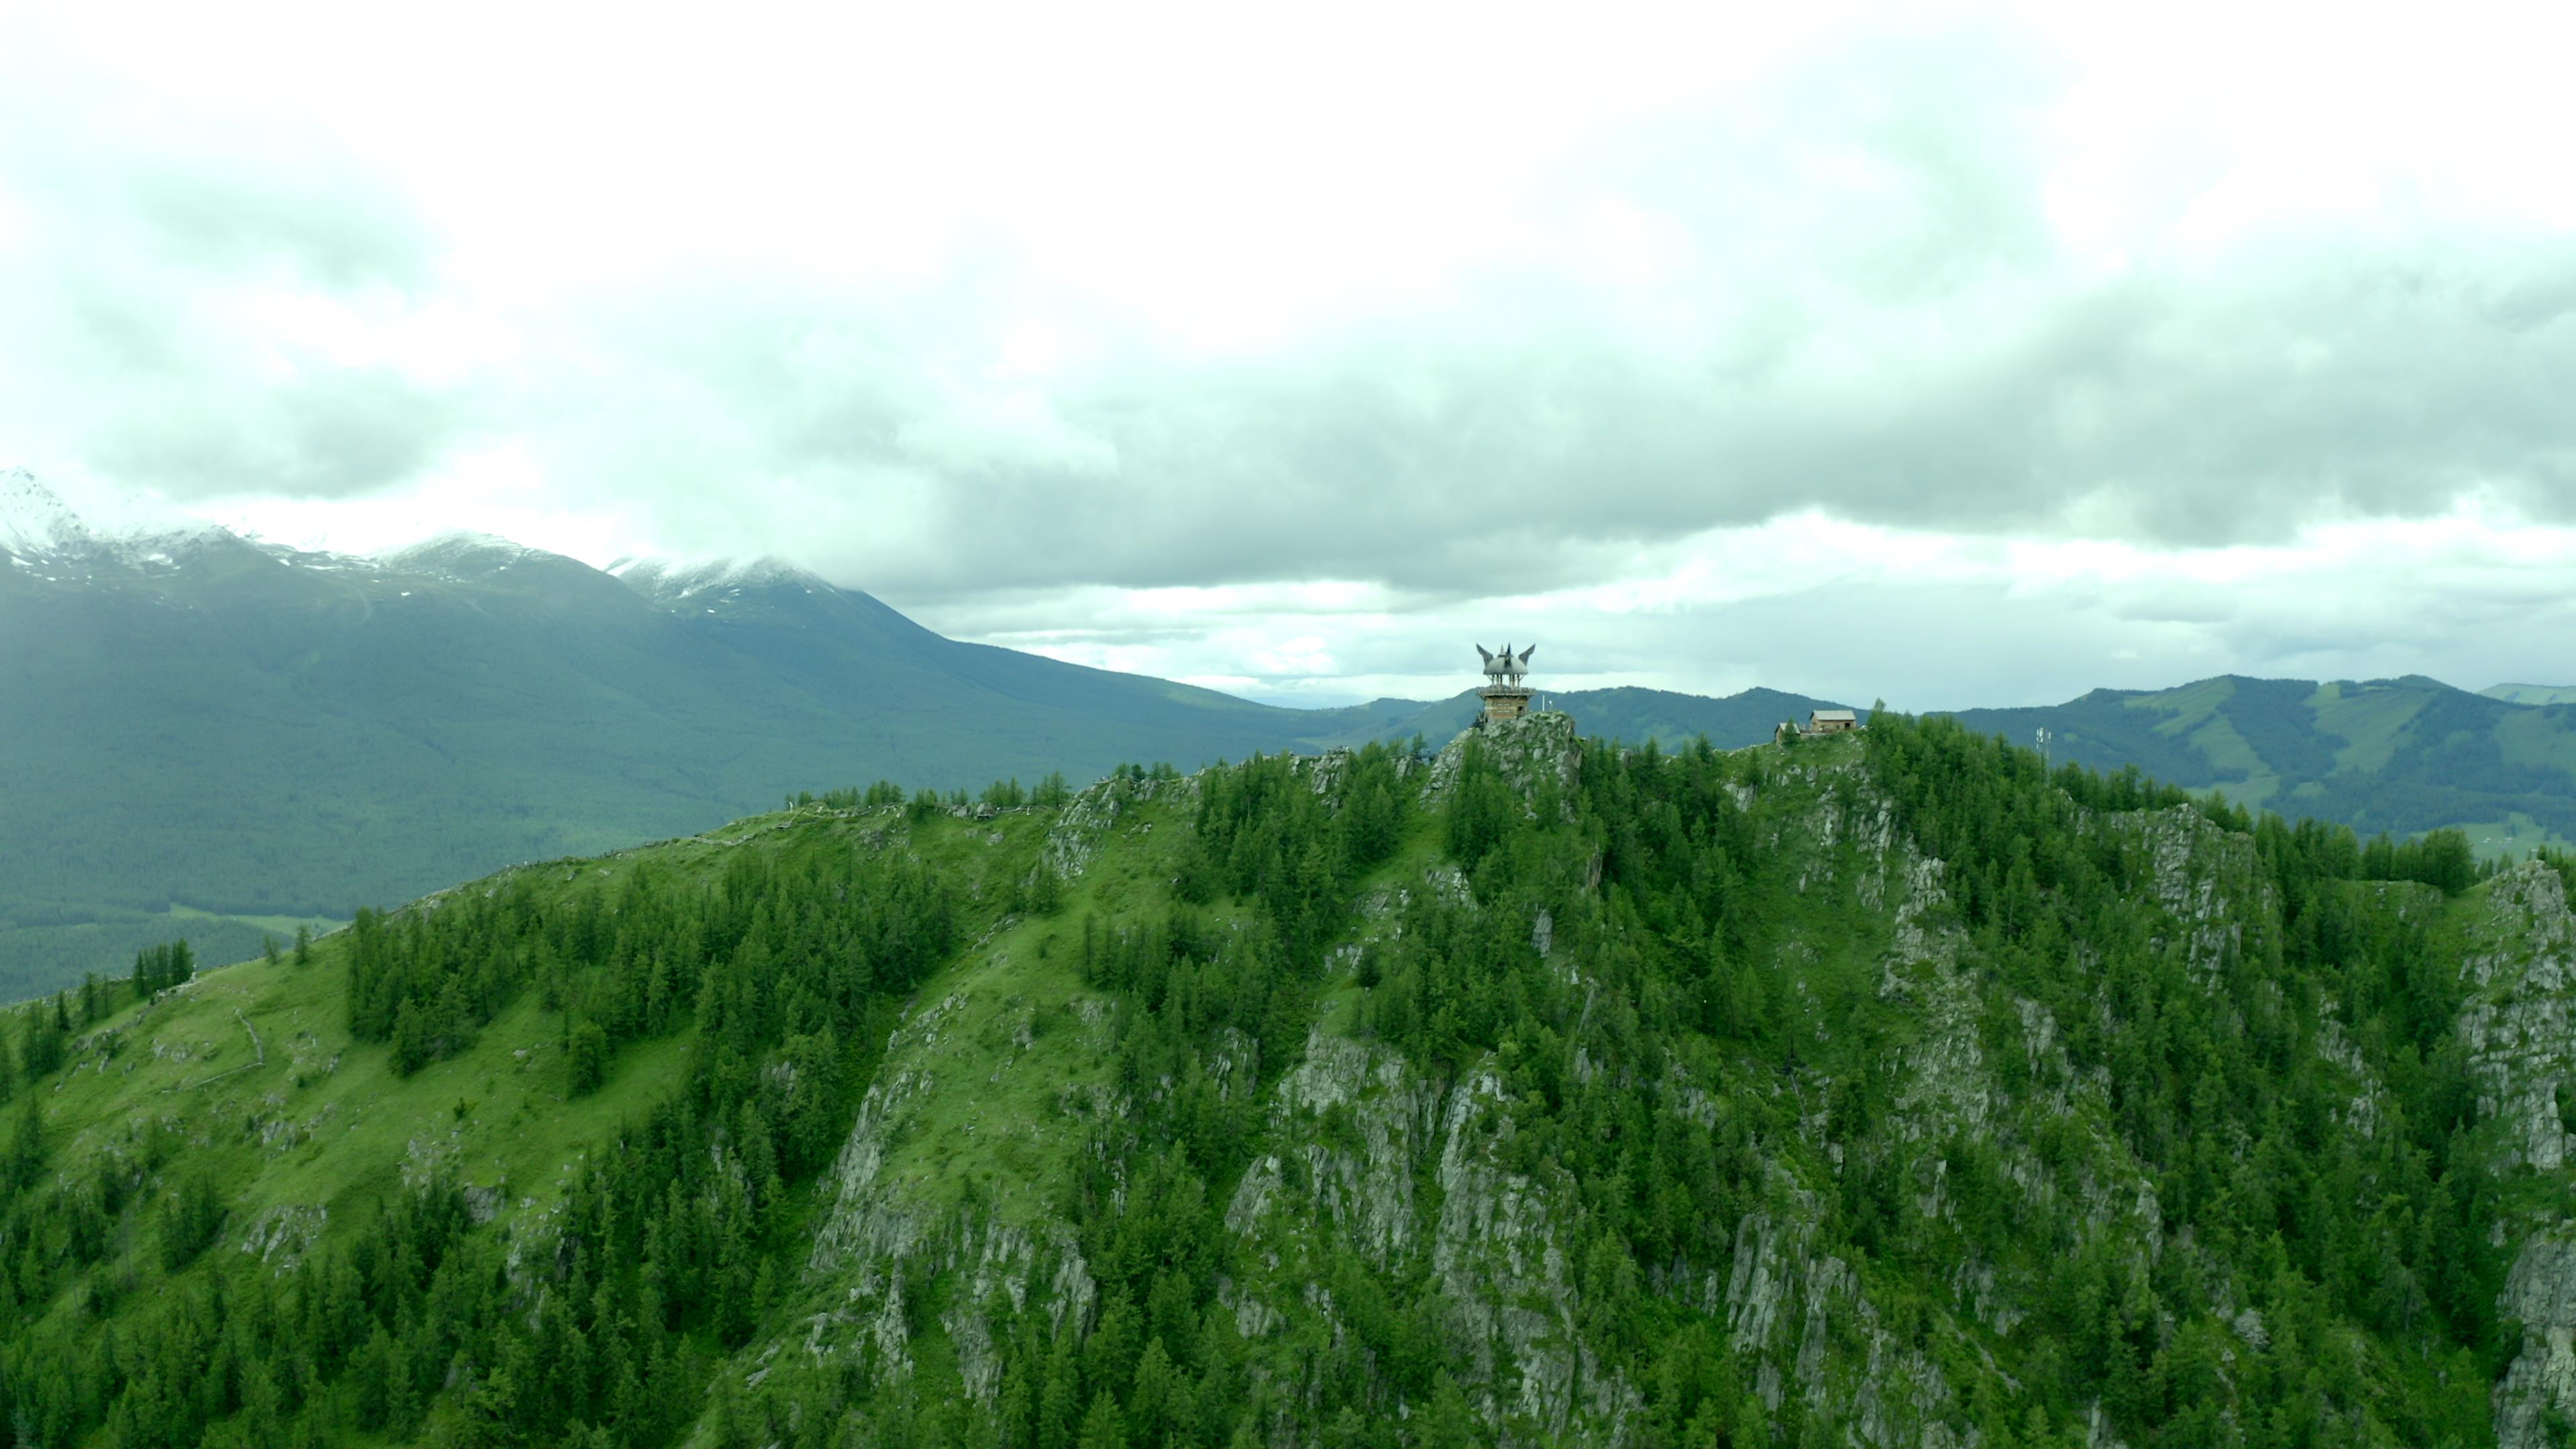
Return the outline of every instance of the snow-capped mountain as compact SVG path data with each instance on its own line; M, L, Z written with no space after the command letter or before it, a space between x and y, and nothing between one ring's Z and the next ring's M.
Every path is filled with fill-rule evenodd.
M819 577L772 555L746 560L725 559L688 564L648 558L620 558L605 570L645 597L670 606L709 596L738 596L742 591L787 588L807 592L830 591L833 586Z
M554 607L631 608L692 617L729 616L802 598L837 600L843 595L825 580L774 557L694 563L625 557L603 572L571 558L488 533L456 530L399 548L358 555L300 549L251 537L135 498L98 510L106 517L86 517L25 468L0 471L0 567L26 585L143 586L154 597L183 604L195 597L188 582L206 564L237 564L263 557L281 566L277 584L291 590L325 582L382 599L410 599L419 587L455 586L478 598L494 587Z
M221 526L136 499L124 500L107 519L87 519L25 468L0 471L0 551L19 569L35 571L48 567L82 573L102 565L144 571L177 567L187 556L209 547L247 547L245 541Z
M373 555L373 562L389 570L467 582L484 580L501 571L531 562L559 560L563 557L525 546L494 534L455 529L419 543Z
M0 552L24 565L85 552L93 545L91 533L79 515L28 471L22 468L0 471Z

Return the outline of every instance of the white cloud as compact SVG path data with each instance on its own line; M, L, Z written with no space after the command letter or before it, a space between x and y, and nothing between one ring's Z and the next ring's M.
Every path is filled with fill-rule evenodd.
M2228 669L2576 674L2546 643L2576 491L2576 175L2556 154L2576 128L2564 20L2526 7L1941 8L1625 6L1549 15L1469 7L931 6L896 12L760 4L687 20L603 7L450 6L424 24L322 3L191 10L100 3L12 7L0 28L1 449L76 487L138 486L279 536L374 548L432 528L480 527L600 562L626 551L786 553L960 633L1090 662L1303 697L1446 690L1465 639L1519 629L1576 679L1719 689L1755 682L1936 704L2021 699Z
M1341 703L1379 696L1442 697L1475 682L1469 643L1538 642L1537 680L1562 690L1627 685L1722 693L1761 684L1866 703L1878 697L1914 709L2053 702L2099 686L2151 688L2219 672L2345 679L2427 671L2473 688L2515 676L2576 679L2576 601L2564 583L2576 570L2576 528L2533 526L2495 509L2469 506L2429 521L2326 524L2278 545L2164 551L2088 540L1991 542L1842 523L1810 512L1754 528L1709 530L1636 559L1622 583L1469 599L1397 599L1369 585L1075 591L929 605L918 612L932 626L1103 667L1184 679L1280 702Z

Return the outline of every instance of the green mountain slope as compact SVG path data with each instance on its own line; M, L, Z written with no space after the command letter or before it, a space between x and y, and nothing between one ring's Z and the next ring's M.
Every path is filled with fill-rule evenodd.
M2442 827L2464 828L2484 854L2522 853L2541 843L2563 848L2576 838L2576 706L2522 703L2469 693L2421 676L2356 683L2221 677L2154 693L2100 690L2056 707L1963 710L1957 717L1972 728L2028 745L2045 726L2055 758L2107 771L2132 765L2165 781L2274 811L2404 836Z
M296 959L231 966L152 997L46 1003L11 1019L0 1161L0 1444L1410 1445L2542 1445L2576 1406L2554 1344L2576 1331L2568 1012L2576 938L2560 868L2532 861L2484 880L2456 835L2398 848L2189 803L2171 789L2059 770L1946 722L1882 718L1863 736L1732 753L1589 748L1544 714L1419 757L1383 748L1115 778L1046 810L804 809L613 857L517 869L357 924Z

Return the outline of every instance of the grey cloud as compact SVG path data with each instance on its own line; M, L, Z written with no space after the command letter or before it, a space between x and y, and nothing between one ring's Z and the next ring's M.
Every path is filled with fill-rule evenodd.
M142 255L208 278L277 269L334 290L369 284L416 286L427 281L437 254L437 233L405 188L342 145L328 121L251 112L179 112L157 99L124 94L74 72L50 70L41 54L0 61L0 187L43 222L78 232L76 253Z
M55 160L0 151L0 182L34 221L40 277L0 278L0 310L28 346L0 366L29 428L60 428L95 463L186 496L260 489L343 496L415 477L462 442L489 435L527 445L564 499L648 514L672 548L794 552L840 579L925 604L1022 589L1344 577L1387 582L1414 608L1609 578L1674 536L1808 508L1886 525L1992 534L2113 533L2155 546L2281 539L2320 517L2433 515L2471 489L2496 490L2546 518L2576 514L2576 242L2430 217L2256 231L2195 254L2147 247L2123 269L2067 253L2047 212L2048 115L2067 81L2052 56L1975 25L1823 45L1748 91L1605 138L1542 181L1537 213L1567 219L1615 199L1656 229L1666 270L1647 288L1590 275L1580 261L1522 255L1455 278L1447 296L1317 322L1293 346L1195 355L1109 307L1051 293L1044 264L987 238L960 247L940 275L874 283L698 266L513 316L530 355L459 387L267 351L218 305L231 292L281 277L334 296L440 296L439 239L393 185L309 135L138 136L93 124ZM1087 343L1055 373L1000 367L1005 341L1033 296ZM2182 198L2211 178L2186 166L2166 183Z
M458 436L465 416L458 400L384 370L325 369L250 389L217 391L183 375L163 389L135 398L104 419L91 444L93 461L110 475L180 496L258 492L327 497L365 493L422 471Z
M569 323L646 345L614 348L601 389L638 364L672 407L557 437L565 467L720 492L737 528L788 537L837 575L922 599L1021 584L1176 584L1324 576L1376 579L1444 598L1580 583L1643 545L1807 507L1886 525L2028 535L2105 529L2155 546L2277 540L2322 517L2433 515L2472 489L2497 489L2547 517L2576 516L2576 250L2560 238L2425 219L2253 233L2201 257L2151 252L2115 271L2063 253L2040 207L2046 178L2033 120L2061 82L2044 61L1977 33L1819 54L1753 95L1621 136L1553 181L1565 208L1615 193L1679 234L1672 272L1647 295L1538 263L1469 277L1457 298L1328 328L1288 351L1191 358L1110 317L1091 317L1099 358L1042 382L993 376L995 354L1027 278L1005 253L903 293L708 279ZM815 499L841 499L852 527L816 530ZM957 548L896 548L889 539L954 539Z
M349 361L275 332L254 298L317 298L362 309L396 310L436 289L437 235L400 188L333 143L327 130L224 116L155 122L157 112L0 68L0 201L17 224L0 243L0 307L14 344L0 364L0 425L13 452L186 498L246 492L344 496L394 485L421 471L468 431L479 401L467 386L431 385L381 362Z
M201 141L182 154L147 152L120 178L123 202L159 250L199 266L233 268L280 264L326 287L345 288L368 284L417 285L425 280L435 253L432 230L404 192L336 150L307 143L208 146Z

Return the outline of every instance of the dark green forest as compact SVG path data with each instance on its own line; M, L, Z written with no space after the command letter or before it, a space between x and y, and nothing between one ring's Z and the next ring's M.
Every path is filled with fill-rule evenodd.
M2466 944L2492 875L2456 831L2399 840L2207 802L2141 774L2058 767L1951 721L1882 714L1859 738L1744 751L1589 743L1564 758L1470 735L1439 761L1383 744L1317 762L1271 755L1197 776L1127 769L1081 796L811 800L756 849L627 865L612 883L531 870L385 914L268 962L278 1001L336 1001L335 1030L399 1092L499 1056L491 1035L529 1022L567 1112L611 1089L632 1094L541 1211L495 1212L448 1166L351 1162L327 1232L285 1267L228 1247L245 1226L225 1154L159 1117L61 1131L55 1083L141 1041L116 1013L187 996L173 956L138 963L139 986L69 993L18 1014L1 1074L0 1441L13 1445L663 1444L1178 1449L1185 1446L1828 1445L1916 1434L1992 1446L2083 1445L2094 1420L2133 1446L2494 1444L2493 1389L2525 1341L2498 1298L2542 1184L2501 1157L2461 1032ZM1099 1089L1041 1109L1070 1142L1062 1172L1016 1169L998 1132L934 1189L961 1230L1033 1213L1038 1292L977 1291L964 1268L913 1261L879 1327L815 1352L846 1287L814 1245L838 1198L834 1166L905 1022L1006 930L1070 1006L1030 1005L1025 1051L1079 1040ZM1584 1367L1559 1414L1476 1315L1454 1260L1351 1230L1339 1208L1288 1232L1238 1208L1251 1181L1322 1202L1385 1135L1364 1105L1290 1110L1328 1037L1467 1125L1394 1169L1428 1223L1490 1179L1546 1205L1556 1323ZM1737 1295L1712 1301L1782 1222L1866 1304L1785 1369ZM1158 831L1112 830L1080 870L1051 844L1115 804ZM1951 1021L1973 1050L1975 1112L1931 1065ZM1929 860L1909 907L1857 883L1888 860ZM2176 850L2213 862L2206 910L2169 901ZM1296 1284L1283 1324L1252 1331L1243 1293ZM1870 1431L1849 1391L1896 1399L1914 1406ZM2156 1247L2129 1232L2125 1198L2152 1199ZM660 1043L673 1071L647 1085L630 1068ZM1026 1178L1041 1200L1005 1208L1002 1184Z

